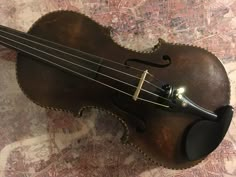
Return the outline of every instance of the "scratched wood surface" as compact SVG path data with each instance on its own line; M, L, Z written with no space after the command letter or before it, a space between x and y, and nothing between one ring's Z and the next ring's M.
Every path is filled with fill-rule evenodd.
M87 177L93 176L106 177L161 177L165 176L184 177L209 177L236 176L236 124L235 117L224 140L214 153L200 164L190 169L177 171L155 166L148 162L137 152L120 144L119 139L122 133L122 129L119 123L109 115L92 110L87 111L82 119L76 118L69 114L51 110L46 110L35 105L23 95L17 83L15 73L15 53L5 48L0 45L0 177ZM69 0L65 1L57 0L0 0L0 24L20 30L27 31L38 18L49 12L62 9L82 12L103 25L111 25L114 29L113 37L116 42L127 48L138 50L144 50L156 44L159 37L171 42L186 43L204 47L219 57L225 66L231 82L231 104L236 108L236 0L181 0Z

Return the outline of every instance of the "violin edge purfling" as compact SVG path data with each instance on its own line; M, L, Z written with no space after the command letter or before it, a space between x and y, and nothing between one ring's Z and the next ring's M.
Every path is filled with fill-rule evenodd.
M225 116L232 117L229 107L219 113L221 122L217 121L207 121L201 122L201 117L183 112L168 112L157 107L137 100L130 99L126 96L82 78L73 76L61 70L36 60L32 57L21 52L18 56L17 63L17 79L20 86L25 95L36 104L48 109L59 110L73 113L77 116L82 113L86 107L99 109L107 112L118 119L123 126L125 131L124 136L124 142L134 147L148 158L167 168L182 169L196 165L208 155L195 149L191 153L187 148L197 142L190 141L196 134L196 127L201 129L208 135L205 137L215 139L213 143L217 142L217 147L226 132L222 130L222 134L214 134L219 130L223 129L222 125L225 125L227 131L229 125L223 121L226 120L230 123L230 118L226 119ZM178 88L182 86L187 88L186 96L204 108L214 111L223 106L229 104L230 96L230 83L226 72L222 64L219 59L211 53L204 49L188 45L167 43L160 39L158 43L151 52L143 52L128 49L115 42L110 35L110 29L99 24L85 16L75 12L69 11L57 11L48 14L39 19L29 30L28 34L45 39L104 58L123 64L128 59L133 58L157 65L164 62L162 59L165 54L171 58L171 62L163 68L159 68L132 61L132 67L137 67L144 71L146 70L155 76ZM133 90L124 85L110 80L102 76L104 73L115 78L126 80L115 72L109 70L104 66L115 67L136 77L140 78L142 73L135 71L128 67L121 68L102 59L98 61L101 66L96 68L72 57L68 57L66 53L58 57L67 57L65 61L72 61L96 71L97 75L91 75L93 79L113 86L130 93L134 94ZM146 128L144 132L140 132L135 129L140 125L144 124ZM45 54L40 54L41 58L46 57L55 63L56 60ZM149 88L147 83L143 83L142 88ZM154 78L148 77L150 82L155 82ZM79 71L74 65L69 68ZM199 159L199 153L205 155ZM203 144L199 149L205 150ZM53 56L59 53L52 51ZM38 51L32 49L32 52L37 53ZM132 80L131 84L138 85ZM85 57L84 53L79 57ZM141 92L140 97L145 95ZM58 63L63 64L64 60ZM44 42L50 46L50 43ZM190 157L195 160L189 160ZM215 99L207 99L210 97ZM187 156L186 153L191 154Z

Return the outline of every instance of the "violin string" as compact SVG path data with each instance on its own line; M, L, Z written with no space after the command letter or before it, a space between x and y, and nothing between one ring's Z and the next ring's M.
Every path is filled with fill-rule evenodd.
M17 47L11 45L7 43L0 41L0 43L1 43L9 47L11 47L28 54L37 58L41 58L40 59L55 66L70 72L74 74L85 78L89 80L91 80L105 86L117 91L131 97L133 97L133 95L117 88L107 84L103 82L101 82L97 80L85 75L75 71L66 67L56 63L48 60L44 58L33 54L23 50ZM162 104L149 100L146 99L141 97L139 97L136 99L146 102L163 107L168 108L170 107L167 105ZM0 37L2 37L1 34Z
M64 62L66 62L78 67L79 67L92 72L98 74L99 74L112 80L115 80L116 81L132 87L135 88L137 88L137 86L131 84L123 81L119 79L109 76L105 74L91 69L78 64L64 59L55 55L48 53L38 49L22 43L6 37L1 35L0 36L1 37L11 41L27 47L29 48L45 54L48 56L50 56L58 59ZM141 87L141 91L143 91L152 95L156 97L158 97L165 100L169 101L168 99L159 95L149 91L145 89L142 89Z
M4 26L0 25L0 27L7 28L9 30L15 31L15 32L23 34L21 35L26 35L36 39L41 40L45 42L51 43L68 49L73 50L77 52L79 52L83 54L85 54L89 56L104 60L123 66L127 67L127 65L125 65L121 63L111 60L89 53L73 48L68 47L52 41L50 41L46 39L41 38L37 36L32 35L28 33L26 33L12 29ZM142 71L141 69L130 66L128 66L130 68L140 72L143 73L143 69ZM0 30L2 32L6 32L4 33L12 34L5 31ZM20 36L15 36L21 38L23 37ZM31 42L38 43L34 41L33 41ZM24 38L24 39L28 40L25 38ZM40 45L42 44L40 43L39 43ZM12 35L14 35L13 33ZM48 47L47 45L46 47Z
M139 79L139 77L121 71L114 68L108 67L92 61L82 57L80 57L64 51L56 49L56 48L31 40L20 36L18 36L13 33L8 33L10 32L0 30L0 31L14 36L42 46L52 49L57 51L74 57L82 60L88 62L98 65L99 65L105 68L118 72L123 74L134 78ZM65 46L58 43L53 42L46 39L41 38L30 34L19 31L10 28L4 27L7 28L8 30L15 31L22 34L22 35L26 35L34 39L34 38L39 40L53 44L73 51L81 53L88 56L93 57L97 59L103 60L120 65L124 67L124 66L127 67L127 65L111 60L107 59L103 57L97 56L83 51ZM146 80L145 81L145 82L154 87L162 91L164 91L162 88ZM140 72L143 73L143 70L130 66L128 66L129 68ZM148 73L149 76L155 80L162 83L164 82L154 77L152 74ZM3 27L5 26L1 26Z

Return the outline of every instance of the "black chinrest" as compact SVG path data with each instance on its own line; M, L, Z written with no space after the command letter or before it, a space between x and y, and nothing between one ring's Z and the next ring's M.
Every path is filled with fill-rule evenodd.
M214 150L216 149L223 139L228 129L233 116L233 110L232 106L227 105L222 107L216 111L214 112L216 113L218 117L216 121L214 121L206 120L202 119L194 123L186 132L186 136L184 140L185 151L187 158L191 161L197 160L202 158L206 156Z

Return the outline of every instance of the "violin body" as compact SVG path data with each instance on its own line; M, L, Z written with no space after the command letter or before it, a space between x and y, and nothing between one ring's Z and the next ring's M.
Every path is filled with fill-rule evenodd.
M19 52L17 60L17 77L19 85L25 94L34 102L42 107L71 112L78 116L82 115L84 109L91 107L97 108L112 113L120 122L124 127L124 135L122 139L123 143L134 145L148 158L161 165L171 168L177 169L190 167L202 161L207 155L197 159L189 160L184 149L184 140L186 136L186 132L193 124L199 120L198 116L181 112L173 112L158 108L157 106L148 104L139 100L135 101L131 98L116 91L95 83L85 78L75 76L71 74L47 64L34 60L32 56ZM28 32L29 34L98 56L123 64L129 59L143 59L144 63L137 62L130 60L129 66L136 67L142 70L147 70L158 79L160 79L176 87L184 86L187 90L187 96L196 103L209 110L216 110L223 105L228 105L230 97L230 84L225 70L222 64L214 55L203 49L197 47L177 44L171 44L161 40L158 43L153 49L148 52L140 52L127 49L114 42L110 35L111 29L100 25L87 17L78 13L65 11L51 13L44 16L36 22ZM117 83L101 75L87 72L88 75L95 79L116 87L127 92L132 92L136 89L127 88L124 84ZM126 80L126 78L115 72L101 66L92 66L92 64L85 63L97 71L111 75L114 77ZM121 71L140 77L142 73L134 71L129 67L123 67ZM164 56L168 56L171 60L171 62L164 60ZM115 67L115 63L106 63L110 67ZM149 78L150 82L158 83L153 78ZM137 85L138 81L132 80L132 84ZM144 62L157 64L154 66ZM107 62L101 60L100 63L103 64ZM145 126L144 131L141 126ZM155 67L159 65L164 67ZM150 88L155 92L154 88Z

